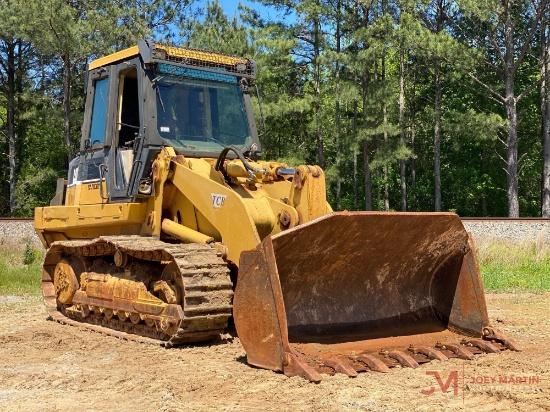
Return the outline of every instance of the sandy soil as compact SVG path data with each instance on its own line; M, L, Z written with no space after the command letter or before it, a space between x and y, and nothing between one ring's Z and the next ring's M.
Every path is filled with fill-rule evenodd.
M169 349L126 341L49 321L39 298L0 296L0 411L108 411L252 410L377 411L527 411L550 410L550 321L548 314L550 295L519 294L494 294L487 297L491 321L523 346L524 352L479 356L473 361L432 362L417 369L395 368L389 374L363 373L353 380L342 375L326 376L320 384L312 384L298 377L288 378L280 374L250 367L245 362L245 353L238 339L226 334L226 340L214 345ZM456 395L452 381L447 393L443 393L434 376L426 372L439 372L443 384L455 370L458 378ZM434 390L430 396L420 391L428 391L432 386ZM500 379L515 380L510 383L500 383Z

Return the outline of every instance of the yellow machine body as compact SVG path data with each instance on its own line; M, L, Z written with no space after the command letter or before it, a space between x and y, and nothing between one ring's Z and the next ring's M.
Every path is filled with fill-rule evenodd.
M249 91L255 75L255 64L249 59L140 41L140 45L94 61L90 65L85 116L80 155L71 164L66 188L62 178L51 206L35 209L35 229L48 252L44 263L42 287L47 308L53 319L70 324L85 324L92 329L128 339L172 345L213 339L224 331L231 315L250 364L320 381L320 372L356 375L358 371L371 370L386 372L394 365L414 367L431 360L452 357L470 358L474 355L519 347L489 325L482 284L473 244L455 213L333 212L326 200L325 176L320 167L304 165L292 168L281 162L260 160L260 144L253 117ZM227 132L223 122L232 117L245 133Z

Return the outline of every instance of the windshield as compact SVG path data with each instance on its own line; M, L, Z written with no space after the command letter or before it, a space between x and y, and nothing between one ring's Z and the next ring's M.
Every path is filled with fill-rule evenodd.
M234 145L241 148L250 144L250 134L241 89L235 77L224 75L224 81L216 81L201 79L188 78L170 75L166 75L158 78L155 86L157 90L157 125L160 136L177 149L215 152L219 153L222 149L222 145Z

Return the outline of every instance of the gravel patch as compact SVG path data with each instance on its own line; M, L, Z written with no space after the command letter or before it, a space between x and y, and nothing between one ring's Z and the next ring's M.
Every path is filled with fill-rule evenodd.
M38 247L42 247L42 244L39 239L34 230L34 221L18 221L14 222L4 221L0 223L0 240L5 239L12 241L23 242L30 242L33 246ZM2 246L4 242L0 242L0 249ZM10 244L10 241L5 243Z
M550 242L550 222L515 222L511 221L493 222L483 222L467 221L463 223L467 231L472 233L474 240L478 238L497 238L517 242L531 241L544 242Z
M480 238L498 238L516 242L529 241L539 241L550 242L550 222L520 222L506 221L498 222L476 221L466 221L464 224L466 230L472 233L474 240ZM5 238L22 242L30 241L34 246L38 247L42 246L34 230L33 221L23 222L5 222L0 222L0 239Z

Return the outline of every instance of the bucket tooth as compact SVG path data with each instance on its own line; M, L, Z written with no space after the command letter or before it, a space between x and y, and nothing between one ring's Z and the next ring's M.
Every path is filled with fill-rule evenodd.
M442 343L444 344L440 344L440 348L449 350L459 357L461 359L467 360L471 360L475 357L474 356L471 352L464 347L458 344L450 343Z
M389 357L396 360L403 366L413 368L418 368L420 365L409 355L401 351L393 351L388 353L388 357Z
M370 370L385 373L391 372L387 365L378 358L367 354L363 354L358 356L356 360L366 365Z
M431 360L448 361L448 357L443 354L443 353L436 349L428 347L418 347L420 348L415 348L415 351L422 354L426 356Z
M289 352L285 352L282 357L283 365L283 372L287 377L299 376L310 381L310 382L319 383L322 379L321 375L306 363L302 358L295 354Z
M486 353L481 349L477 346L471 343L469 339L463 338L460 342L461 347L462 347L466 348L468 352L469 352L473 355L480 355Z
M500 351L495 345L490 342L479 339L471 339L467 341L470 345L471 345L478 348L487 353L500 353Z
M335 372L344 374L350 377L357 377L358 373L352 366L340 360L335 358L331 358L323 361L324 365L334 369Z
M233 302L235 326L250 364L291 375L309 376L309 380L320 381L319 373L331 373L343 367L334 360L344 361L358 372L365 370L385 372L398 365L415 368L434 359L442 361L452 358L471 359L485 350L470 343L470 339L484 340L498 349L506 347L519 351L516 344L490 325L474 244L457 215L449 213L334 212L263 239L254 249L241 252L238 279ZM319 360L319 365L307 365L306 360ZM465 338L468 346L459 344Z
M425 363L429 363L432 359L427 355L424 353L420 352L415 348L414 344L411 343L408 348L407 350L409 354L417 363L421 365Z
M510 350L515 351L522 351L518 344L514 341L505 336L499 329L490 326L486 326L488 327L483 328L483 339L488 340L493 340L501 343Z

